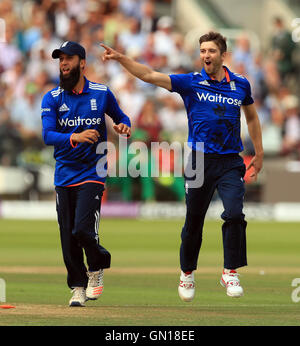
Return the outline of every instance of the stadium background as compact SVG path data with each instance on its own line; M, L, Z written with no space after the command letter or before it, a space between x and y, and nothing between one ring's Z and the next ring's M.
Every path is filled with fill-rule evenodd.
M30 216L29 207L36 216L51 215L51 205L48 201L54 201L52 148L46 147L41 138L40 104L43 94L58 83L58 65L51 57L52 50L66 40L78 41L86 47L88 67L86 73L90 80L106 84L114 91L122 108L132 118L133 134L131 141L140 140L146 143L163 141L184 143L186 139L187 123L182 101L178 96L138 81L130 76L115 61L104 65L100 59L102 51L99 42L103 42L162 72L173 73L196 71L200 69L198 40L201 34L211 29L219 30L228 38L229 52L226 64L233 70L246 76L252 84L252 90L263 129L263 138L266 157L264 168L257 182L251 182L246 175L247 189L245 202L258 217L278 218L287 213L292 217L300 217L297 202L300 202L300 131L299 108L299 49L296 18L300 11L297 1L270 0L249 2L225 1L137 1L133 0L111 1L86 1L74 0L54 1L40 0L34 1L2 0L0 6L0 18L4 19L5 39L0 48L0 191L2 203L2 217L6 217L13 211L15 218L20 214ZM184 192L182 178L128 178L124 179L109 178L103 209L103 216L131 216L146 215L153 218L158 213L162 216L184 215ZM242 125L242 136L245 148L243 155L247 163L253 154L244 119ZM283 21L281 29L274 22L277 17ZM115 134L109 133L109 140L115 142ZM169 202L164 209L156 203ZM218 195L212 205L218 209ZM279 60L282 49L287 57ZM258 207L254 203L262 203L265 208ZM126 205L120 209L120 202Z
M43 94L58 83L58 65L50 57L52 50L66 40L78 41L86 47L88 66L86 76L93 81L108 84L117 96L122 109L132 118L133 134L131 141L140 140L148 144L152 141L185 142L187 129L186 117L181 99L176 95L140 82L129 75L116 62L102 63L99 42L103 42L162 72L169 73L196 71L200 69L198 40L201 34L211 29L219 30L228 38L229 52L226 64L233 70L246 76L252 84L252 89L263 130L265 157L264 168L257 182L251 182L246 175L247 189L245 202L249 211L247 217L299 220L300 183L299 69L300 65L297 20L300 15L300 7L297 1L269 0L248 2L231 0L179 1L137 1L133 0L91 1L71 0L55 1L41 0L33 1L3 0L0 4L2 39L0 50L0 187L1 217L55 217L52 205L54 198L52 149L44 145L41 138L40 105ZM173 177L167 178L124 179L109 178L103 206L103 216L150 217L184 216L184 192L182 179ZM242 120L242 136L245 148L243 154L246 163L250 160L253 151L244 120ZM212 217L218 216L220 209L219 200L216 194L209 212ZM283 23L280 29L274 18L280 18ZM109 141L116 141L114 134L109 132ZM280 60L282 49L286 57Z
M293 282L299 278L300 164L299 86L299 27L300 7L298 1L276 0L195 0L143 1L127 0L95 1L73 0L62 1L0 0L0 276L7 284L6 301L15 305L16 309L0 310L0 325L295 325L299 325L298 290L291 296ZM246 178L245 212L249 221L248 228L249 266L240 271L247 294L239 302L228 299L218 283L222 263L221 224L220 216L222 209L218 196L214 195L205 226L205 239L199 269L196 274L197 298L189 305L182 303L177 296L180 229L184 219L183 185L181 179L109 179L103 205L100 236L113 255L113 266L105 275L105 293L99 302L90 303L87 309L70 313L68 309L69 292L65 284L65 269L62 262L56 219L53 174L54 165L52 148L43 145L41 138L40 104L42 95L58 82L58 65L49 57L52 50L65 40L79 41L87 48L88 60L87 77L93 81L108 84L133 122L132 141L178 141L182 143L186 140L186 118L181 100L177 96L133 79L116 63L101 64L99 42L104 42L160 71L171 73L200 70L198 37L210 29L218 30L228 37L229 53L226 63L230 68L245 75L251 82L258 113L262 123L265 154L264 167L256 183ZM254 155L243 120L242 136L245 147L243 154L246 162ZM280 17L285 25L282 32L274 25L274 17ZM281 49L289 54L286 60L278 61ZM108 140L117 141L110 131ZM0 302L4 300L0 289Z

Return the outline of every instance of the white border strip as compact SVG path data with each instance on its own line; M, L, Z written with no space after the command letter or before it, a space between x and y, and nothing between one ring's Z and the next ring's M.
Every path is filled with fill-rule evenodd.
M36 219L57 220L55 201L2 201L0 204L0 218L9 219ZM289 222L300 222L300 203L279 203L273 204L249 203L245 203L244 212L246 216L246 220L268 221ZM140 203L136 216L130 216L133 217L150 220L165 219L184 219L186 211L184 202L178 202L170 203L158 202L156 203ZM221 220L220 216L223 211L223 207L221 202L212 202L207 213L207 219L216 220ZM113 215L116 217L125 217L120 208L120 202L116 202L115 207L113 202L109 202L110 215L106 213L105 202L102 205L101 217L105 218L111 216L111 208L115 208ZM117 212L120 211L120 216Z

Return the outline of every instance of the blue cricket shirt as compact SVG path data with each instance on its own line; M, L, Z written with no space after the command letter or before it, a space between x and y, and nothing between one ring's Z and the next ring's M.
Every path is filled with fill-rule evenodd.
M225 77L221 82L211 79L206 73L204 67L201 72L184 74L170 75L172 86L172 92L176 92L180 94L183 100L187 112L189 133L188 138L188 142L192 149L197 150L196 143L200 142L204 143L204 152L221 154L238 153L243 151L243 146L240 136L240 109L242 105L249 105L254 102L251 95L251 88L247 79L239 74L233 73L224 65Z
M106 153L96 154L96 148L99 143L107 141L107 132L105 120L105 114L108 114L116 124L123 123L131 127L130 118L122 112L113 94L106 85L97 83L93 83L85 78L85 84L81 94L76 94L57 87L45 94L42 101L41 112L43 130L42 131L45 144L54 146L54 157L56 161L54 180L54 186L71 186L88 182L105 183L105 175L102 171L107 169L107 163L103 157ZM100 135L98 142L93 144L87 143L78 143L75 147L71 140L72 133L79 133L88 129L96 129ZM96 165L100 159L105 162L100 175Z

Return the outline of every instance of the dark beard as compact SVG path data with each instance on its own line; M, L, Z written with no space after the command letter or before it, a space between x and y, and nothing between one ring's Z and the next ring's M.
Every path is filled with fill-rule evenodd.
M61 88L67 91L72 91L78 82L80 77L80 66L79 64L71 70L68 76L64 76L60 70L60 82L59 84Z

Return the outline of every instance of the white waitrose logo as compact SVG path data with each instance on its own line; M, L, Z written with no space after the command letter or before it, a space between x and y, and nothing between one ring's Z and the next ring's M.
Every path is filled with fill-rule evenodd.
M61 112L69 111L70 110L66 104L64 103L59 109L60 113Z
M58 119L59 125L62 126L68 126L70 127L81 126L88 125L86 126L93 125L99 125L101 122L101 118L82 118L79 116L78 116L73 119L66 118L64 119Z
M198 97L200 101L207 101L217 103L226 103L230 105L241 106L242 104L242 100L236 99L231 98L222 96L221 94L217 94L203 93L200 94L197 92Z

